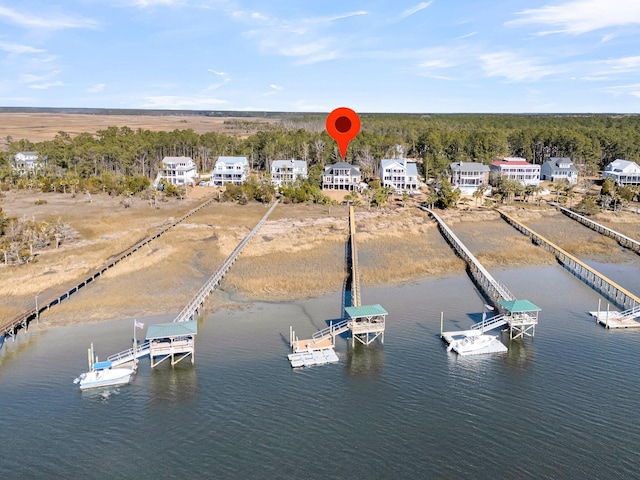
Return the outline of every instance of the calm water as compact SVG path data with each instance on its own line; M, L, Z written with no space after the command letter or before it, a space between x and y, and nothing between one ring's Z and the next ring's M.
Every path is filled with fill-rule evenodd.
M160 478L390 478L569 479L599 478L640 479L640 331L608 331L596 325L586 312L597 307L598 296L559 266L491 271L518 297L529 299L543 309L535 339L512 343L508 354L461 358L447 351L439 339L440 311L444 311L446 329L466 328L480 318L483 302L466 275L424 280L403 286L362 289L362 303L380 303L390 312L384 346L349 348L345 339L338 340L339 364L292 370L286 360L289 324L303 337L326 325L326 321L340 316L340 293L293 304L250 304L241 309L221 310L200 322L195 365L162 366L151 371L145 358L132 386L82 394L70 381L86 368L86 349L92 341L101 358L126 348L132 333L131 320L29 333L4 346L0 355L0 471L3 478L155 479Z

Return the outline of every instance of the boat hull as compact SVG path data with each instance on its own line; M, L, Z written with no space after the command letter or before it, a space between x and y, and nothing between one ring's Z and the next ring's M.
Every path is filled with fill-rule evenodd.
M74 383L78 384L81 390L101 387L121 385L129 383L135 371L131 369L123 368L114 369L91 371L83 374L74 380Z

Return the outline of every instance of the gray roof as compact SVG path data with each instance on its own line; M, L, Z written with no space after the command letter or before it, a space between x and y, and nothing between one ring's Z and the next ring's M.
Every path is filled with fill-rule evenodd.
M192 321L182 322L174 322L163 324L150 325L147 330L146 338L147 340L161 338L166 338L193 335L197 334L197 320Z
M454 162L450 164L451 171L456 171L461 170L469 172L479 172L477 173L487 172L490 170L488 166L481 163L475 162Z
M350 175L360 175L361 173L358 166L353 165L346 162L337 162L337 163L330 165L325 166L325 173L332 173L334 169L351 169Z
M545 163L544 165L551 167L554 171L558 170L565 171L569 170L570 171L577 171L577 169L570 158L564 157L550 157ZM567 162L570 166L564 167L559 164L566 164Z
M303 169L307 167L307 162L303 160L274 160L271 165L273 166L271 167L287 166L292 164L297 168Z
M416 162L410 162L405 159L381 159L381 168L383 169L390 165L394 163L401 165L405 168L406 175L411 176L416 176L418 175Z
M246 157L244 156L219 156L216 162L216 164L219 162L229 165L234 165L239 162L243 163L248 165L248 161Z

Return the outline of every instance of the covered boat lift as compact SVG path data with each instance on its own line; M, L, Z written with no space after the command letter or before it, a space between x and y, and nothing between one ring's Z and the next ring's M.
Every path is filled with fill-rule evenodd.
M150 325L147 330L146 339L149 343L149 354L152 369L168 358L170 357L172 366L190 356L192 365L194 363L195 337L197 330L197 320L183 322L175 322L160 324ZM157 362L154 359L159 358Z
M504 318L509 326L510 339L523 338L526 336L533 337L535 334L535 327L538 323L538 313L542 309L527 300L505 300L497 302L505 312Z

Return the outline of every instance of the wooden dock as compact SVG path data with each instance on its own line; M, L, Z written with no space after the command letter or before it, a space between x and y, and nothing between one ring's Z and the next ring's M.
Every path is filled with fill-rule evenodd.
M592 316L596 318L596 322L608 329L635 328L640 328L640 305L622 312L605 310L605 311L598 309L598 311L593 311L589 312Z
M498 212L505 221L522 233L530 237L533 243L540 246L553 253L560 264L586 284L610 300L623 309L629 308L633 308L640 305L640 298L619 285L547 239L499 209Z
M559 205L554 202L547 202L556 208L565 215L575 220L589 228L601 234L614 239L622 246L640 254L640 242L609 228L602 225L588 218Z
M387 311L379 305L360 306L360 289L357 256L355 214L354 206L349 207L349 248L347 258L350 281L345 281L345 295L343 295L343 302L346 297L346 291L349 285L351 286L351 306L342 305L346 317L313 334L312 338L300 340L290 326L289 343L293 353L288 356L292 367L306 366L321 363L321 358L317 352L322 352L326 355L331 355L326 352L334 352L335 344L335 337L350 330L351 336L351 345L354 346L356 340L365 345L369 345L378 338L384 344ZM313 363L313 355L316 355L318 362Z
M470 274L475 282L492 301L496 303L502 300L515 300L513 294L502 284L496 280L475 257L439 216L433 211L425 207L418 207L429 213L436 221L441 232L445 238L455 251L468 265Z
M36 302L35 306L11 319L0 321L0 338L9 337L14 337L20 329L27 329L30 322L39 318L40 314L50 309L99 278L110 269L114 267L121 261L129 257L142 248L154 240L160 237L171 229L213 202L215 198L211 198L201 204L170 224L164 227L153 235L135 244L123 252L117 255L115 259L110 261L83 280L70 288L61 294L57 294L43 302L38 302L36 297Z
M280 201L278 199L269 209L252 230L236 247L223 263L196 293L192 299L183 309L174 320L174 322L182 322L192 320L197 316L199 310L213 290L219 285L224 276L234 263L245 247L266 221Z

